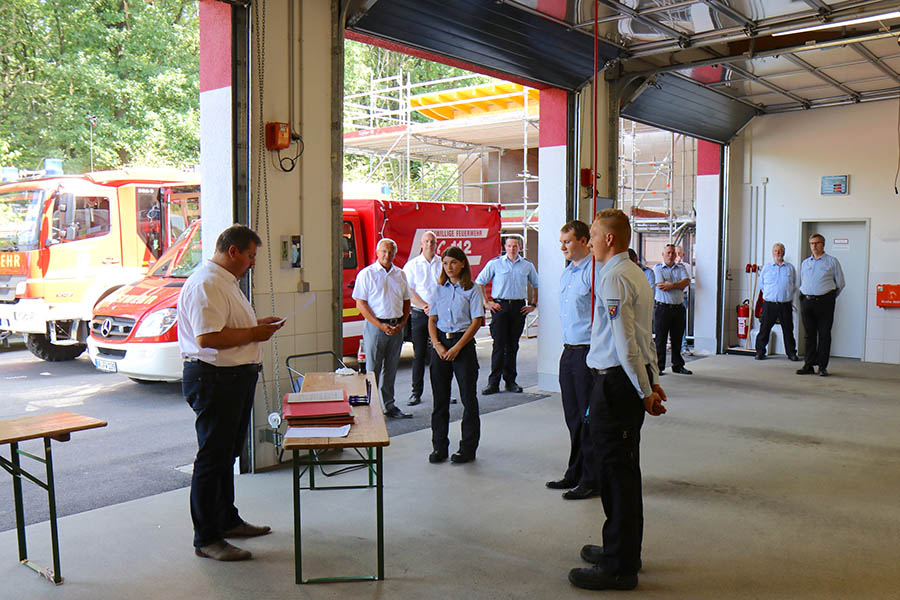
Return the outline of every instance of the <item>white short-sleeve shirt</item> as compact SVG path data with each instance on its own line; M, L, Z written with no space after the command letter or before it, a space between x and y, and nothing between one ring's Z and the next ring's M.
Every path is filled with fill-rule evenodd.
M403 270L406 275L409 286L411 290L416 292L426 303L431 304L433 295L438 287L438 280L440 276L442 268L442 261L440 256L435 254L430 262L425 257L422 253L404 264Z
M406 277L403 271L395 265L391 266L390 270L385 270L377 261L360 271L355 282L352 295L354 299L366 301L375 316L381 319L401 318L403 314L403 305L405 301L410 299L409 288Z
M221 331L225 328L246 328L257 326L257 318L249 301L240 289L238 279L225 268L211 261L206 261L187 280L182 288L177 305L177 328L179 345L183 359L196 359L218 366L234 366L262 363L261 344L257 342L226 349L201 348L196 341L197 336Z

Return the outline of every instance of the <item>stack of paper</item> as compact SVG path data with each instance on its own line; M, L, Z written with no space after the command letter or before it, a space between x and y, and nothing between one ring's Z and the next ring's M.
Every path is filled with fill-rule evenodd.
M290 427L337 427L352 424L354 420L352 409L344 391L339 389L317 392L305 392L284 394L283 403L283 417L288 423Z

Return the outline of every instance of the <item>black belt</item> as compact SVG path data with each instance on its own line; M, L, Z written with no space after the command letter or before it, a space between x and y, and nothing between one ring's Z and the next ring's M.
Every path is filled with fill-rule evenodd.
M565 344L564 342L564 348L568 350L573 350L588 349L590 348L590 344Z
M681 303L667 303L663 302L655 301L655 306L676 307L681 307L684 305Z
M392 318L387 319L375 317L377 318L379 322L391 325L396 325L400 323L402 319L402 317Z
M603 369L597 369L589 367L590 371L595 375L611 374L615 373L620 372L624 374L625 372L622 366L617 365ZM644 367L649 369L650 363L646 363Z
M501 302L520 302L524 303L526 299L512 299L494 298L494 301Z
M414 306L413 306L410 308L414 311L425 313L424 309Z
M197 367L221 370L234 370L239 371L262 372L262 364L257 363L253 363L231 366L222 366L211 364L196 358L184 358L184 364L196 365Z
M790 301L778 302L766 300L764 298L764 302L768 304L780 304L778 305L785 304L792 304L792 302Z
M832 296L836 293L836 290L832 290L820 295L810 295L800 294L801 299L811 300L815 300Z

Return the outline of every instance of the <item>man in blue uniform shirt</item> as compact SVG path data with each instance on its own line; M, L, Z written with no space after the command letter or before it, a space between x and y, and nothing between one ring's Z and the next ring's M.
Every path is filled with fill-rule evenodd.
M839 261L832 256L825 253L825 238L816 232L809 239L812 255L801 263L800 305L801 317L805 331L805 355L804 366L796 372L802 375L814 373L814 365L819 365L819 375L828 376L827 368L830 356L831 334L836 299L846 283Z
M631 233L628 217L619 209L606 209L598 213L591 228L591 247L594 257L602 266L595 276L595 306L587 364L592 369L593 381L589 410L591 434L606 520L602 528L603 546L587 544L581 550L582 558L596 566L589 568L578 568L570 570L569 581L577 587L599 590L610 589L628 590L637 587L637 573L641 566L643 520L640 463L640 434L645 411L655 416L665 413L665 393L658 384L658 373L651 332L651 295L643 273L629 260L627 251Z
M671 338L672 372L689 375L693 373L684 367L684 360L681 354L682 343L686 325L686 311L683 304L685 288L690 285L690 277L682 264L676 262L676 247L672 244L667 244L662 255L664 262L654 267L655 295L654 324L655 340L659 372L663 374L666 362L666 350L667 338Z
M516 382L517 372L516 363L520 337L524 328L526 318L536 307L538 282L536 270L531 262L520 256L519 239L509 236L505 241L505 254L489 261L475 281L483 289L484 305L492 314L490 329L493 340L490 373L487 386L481 391L486 395L498 393L501 375L507 391L522 392L522 388ZM533 287L533 303L527 303L528 283ZM483 288L489 283L493 284L490 297Z
M565 421L570 434L570 451L567 469L562 479L547 482L546 487L553 489L568 489L562 496L566 499L585 499L597 494L596 478L593 466L593 452L589 433L585 421L592 383L591 373L585 361L590 345L592 297L592 261L589 243L590 233L588 224L574 219L562 227L560 239L562 253L569 262L561 275L559 296L561 321L564 347L559 363L559 381Z
M784 244L776 243L772 249L773 262L764 266L760 275L760 287L762 291L764 303L761 325L756 340L756 360L764 360L771 330L777 320L780 321L787 357L793 361L798 361L795 338L793 332L793 297L796 291L796 273L793 265L784 261L785 249Z

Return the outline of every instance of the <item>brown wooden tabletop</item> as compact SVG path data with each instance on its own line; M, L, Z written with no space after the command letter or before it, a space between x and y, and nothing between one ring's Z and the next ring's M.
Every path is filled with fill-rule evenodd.
M283 444L284 450L299 450L333 448L383 447L389 445L389 437L386 427L380 399L373 374L369 373L371 388L370 405L352 406L355 421L346 437L321 438L297 438L285 437ZM335 389L345 389L348 395L366 395L365 376L361 374L349 375L337 375L333 373L308 373L304 378L301 391L321 391Z
M8 419L0 419L0 444L10 443L33 439L49 437L61 441L68 441L70 432L107 426L108 422L70 412L58 412Z

